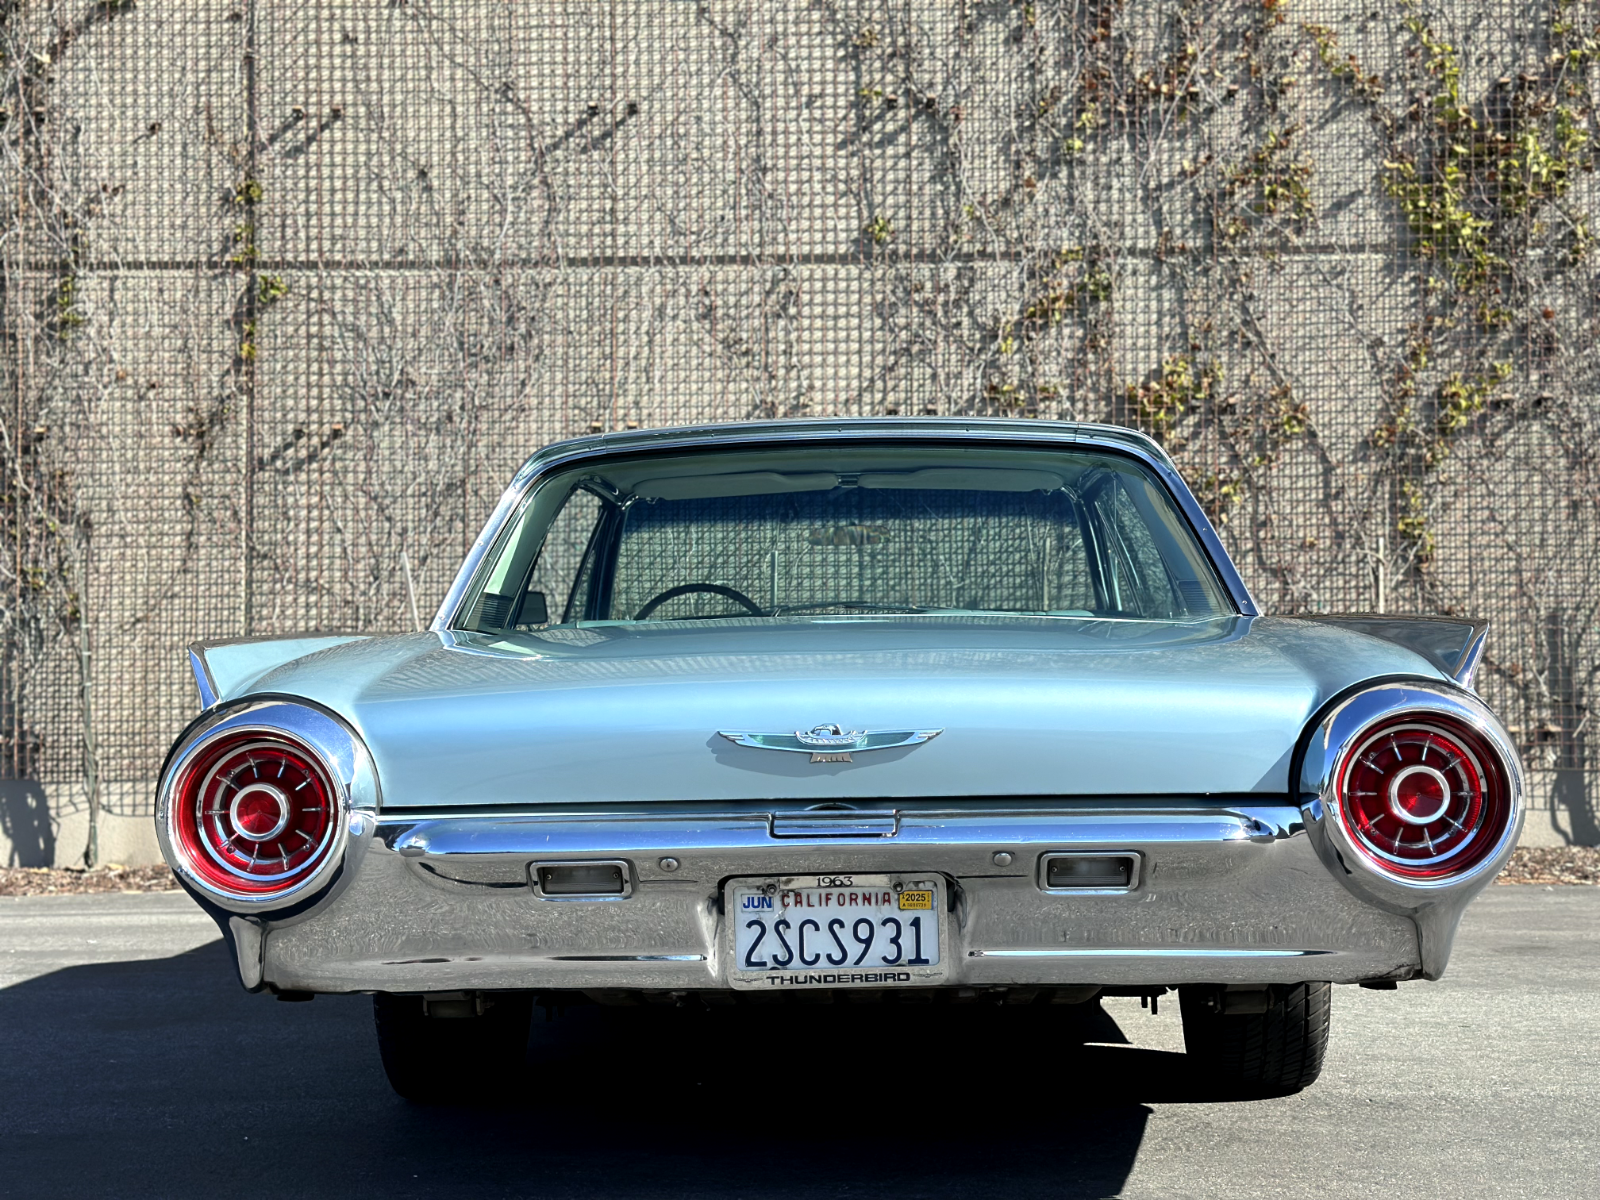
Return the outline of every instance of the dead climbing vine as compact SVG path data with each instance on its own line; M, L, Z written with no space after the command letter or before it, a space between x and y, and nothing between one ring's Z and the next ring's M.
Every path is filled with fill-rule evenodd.
M1594 171L1594 105L1589 70L1600 50L1600 33L1584 6L1559 0L1548 7L1539 53L1520 70L1500 75L1486 94L1473 98L1464 92L1462 53L1415 0L1401 0L1397 10L1407 38L1399 79L1386 80L1339 47L1336 33L1324 25L1305 24L1323 67L1367 113L1382 150L1380 184L1406 224L1422 305L1384 379L1385 409L1367 440L1389 484L1393 531L1406 554L1405 569L1425 573L1437 552L1431 517L1455 444L1497 414L1512 422L1529 414L1546 367L1538 348L1556 314L1539 296L1560 276L1585 268L1593 253L1592 217L1571 202L1569 192L1578 175Z

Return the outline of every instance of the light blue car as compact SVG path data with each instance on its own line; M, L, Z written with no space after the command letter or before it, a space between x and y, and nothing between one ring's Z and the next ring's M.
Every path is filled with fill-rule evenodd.
M160 784L156 825L168 862L228 937L244 986L297 999L320 993L372 993L383 1060L395 1090L419 1102L467 1098L522 1070L532 1006L585 1002L787 1003L833 996L892 1004L979 998L1079 1012L1103 995L1179 995L1186 1043L1217 1083L1257 1094L1295 1091L1317 1078L1327 1041L1331 982L1382 988L1443 973L1463 906L1502 869L1522 823L1522 773L1511 738L1471 689L1486 632L1480 622L1368 616L1263 618L1199 506L1160 447L1129 429L1036 421L898 419L780 422L599 435L547 447L517 472L425 634L308 636L197 645L191 655L205 710L173 747Z

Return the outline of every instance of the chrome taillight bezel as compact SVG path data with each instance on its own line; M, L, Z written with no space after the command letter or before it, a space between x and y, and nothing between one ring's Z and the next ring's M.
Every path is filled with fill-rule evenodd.
M340 718L317 705L290 697L256 697L203 715L180 739L165 764L157 794L155 821L158 839L165 859L190 888L234 912L269 912L300 904L324 890L363 849L374 826L379 799L378 781L372 759L360 737ZM259 883L231 886L194 862L194 851L179 828L181 783L220 742L252 737L283 742L305 753L329 787L334 809L329 843L313 870L278 887L262 888Z
M1303 803L1310 802L1308 825L1324 848L1332 851L1347 880L1374 897L1405 909L1433 893L1477 890L1501 870L1517 843L1524 816L1524 775L1516 749L1502 725L1475 695L1441 684L1407 681L1374 685L1344 698L1318 722L1303 751L1299 782ZM1344 765L1377 729L1404 721L1461 726L1479 740L1481 750L1495 757L1492 765L1505 790L1504 826L1484 834L1488 839L1461 870L1429 877L1389 864L1350 834L1341 787Z

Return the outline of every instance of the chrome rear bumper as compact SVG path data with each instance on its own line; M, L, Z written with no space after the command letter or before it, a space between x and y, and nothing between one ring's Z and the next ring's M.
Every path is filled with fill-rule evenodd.
M384 817L359 829L366 842L330 893L298 915L219 915L231 933L245 986L316 992L442 992L474 989L722 989L727 948L722 891L731 878L804 874L939 873L950 883L948 984L968 987L1352 982L1439 974L1464 897L1425 920L1375 905L1346 887L1317 852L1317 811L1288 806L1115 808L1060 804L1034 807L904 807L886 814L839 813L841 837L821 814L652 808L632 814ZM1040 865L1051 852L1118 851L1138 855L1137 873L1127 891L1062 892L1047 889ZM613 899L545 898L528 880L539 864L603 861L626 864L628 895Z

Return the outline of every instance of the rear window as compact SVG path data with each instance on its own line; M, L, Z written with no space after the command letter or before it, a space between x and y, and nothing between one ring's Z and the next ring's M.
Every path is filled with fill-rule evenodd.
M1137 460L1081 450L850 447L745 449L597 462L541 482L503 537L464 611L461 628L499 632L598 623L743 619L790 620L845 614L979 614L1139 620L1208 620L1234 611L1194 535L1163 485Z

